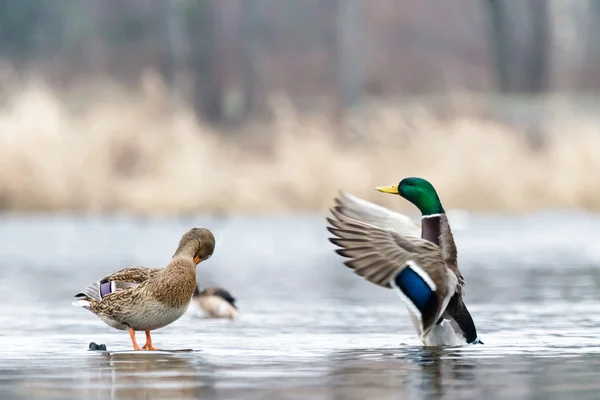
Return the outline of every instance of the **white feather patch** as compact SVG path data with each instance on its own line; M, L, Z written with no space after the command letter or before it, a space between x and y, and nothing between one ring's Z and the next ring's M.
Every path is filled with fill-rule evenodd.
M434 326L430 331L423 339L423 344L427 346L457 346L466 344L465 338L461 335L458 335L451 325L450 321L443 320L441 324Z
M357 219L364 223L383 229L389 229L402 235L414 237L420 237L421 233L421 226L413 221L410 217L378 205L345 192L341 191L340 197L343 207L346 207L350 218Z
M423 219L439 217L443 216L445 214L440 213L436 213L436 214L423 215L422 218Z
M419 275L426 283L430 288L431 290L435 292L437 288L436 284L431 279L427 273L419 266L414 262L410 259L407 263L407 267L409 267Z
M393 275L389 282L392 287L405 303L411 314L415 317L418 322L418 334L423 344L425 344L425 338L423 337L424 331L423 332L422 314L414 304L402 291L396 284L395 281L396 276L405 269L400 269L397 273ZM425 271L413 261L409 260L405 268L410 268L422 278L432 291L436 292L437 287ZM436 318L440 316L437 314Z
M75 306L82 307L86 308L91 306L90 305L89 301L80 299L80 300L73 301L72 304Z
M405 303L411 314L417 319L418 323L418 333L420 337L423 334L422 315L421 313L411 300L392 282L392 286Z

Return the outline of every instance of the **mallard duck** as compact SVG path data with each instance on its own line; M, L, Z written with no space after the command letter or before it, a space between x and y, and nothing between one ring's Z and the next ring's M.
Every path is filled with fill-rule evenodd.
M187 310L196 286L196 265L210 258L214 251L215 241L213 234L207 229L194 228L183 234L178 247L166 268L129 267L104 277L74 296L78 299L73 304L87 309L95 314L108 325L119 330L128 330L135 350L140 350L135 337L135 331L146 331L146 344L140 349L149 350L159 350L152 345L150 332L165 327L180 318Z
M218 287L206 288L201 291L197 287L194 293L193 298L200 309L206 318L224 318L233 319L237 314L237 308L235 304L236 299L225 289Z
M336 205L330 210L334 218L327 218L330 225L327 229L337 237L328 239L340 248L335 251L342 256L351 259L344 263L357 274L369 281L382 287L395 290L406 303L409 314L422 343L426 345L454 345L480 343L473 320L463 301L464 279L457 266L457 250L447 217L438 195L432 184L422 178L410 177L402 180L398 185L375 188L381 192L400 195L415 205L422 212L421 227L408 217L343 192L335 201Z

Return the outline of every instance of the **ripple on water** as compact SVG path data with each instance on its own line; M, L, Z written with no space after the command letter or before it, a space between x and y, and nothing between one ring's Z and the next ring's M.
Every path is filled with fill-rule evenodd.
M594 234L600 218L581 214L553 219L552 214L537 214L523 219L473 215L457 235L462 272L466 280L466 300L485 345L454 348L420 348L401 300L392 292L368 284L345 268L327 241L322 217L306 216L281 220L266 218L167 220L148 220L143 225L131 219L50 218L32 222L13 217L0 217L0 278L5 284L0 292L0 398L172 398L176 399L217 398L239 399L268 398L420 398L437 395L452 398L561 398L575 393L578 398L595 398L600 385L594 373L600 366L600 252L600 239ZM92 281L116 269L130 265L165 265L179 237L192 224L210 227L221 244L213 257L198 268L198 279L204 286L219 285L231 290L240 305L241 317L235 321L200 319L193 306L182 319L153 335L155 346L172 349L191 348L195 352L166 354L105 354L87 351L88 342L105 343L110 350L131 348L127 333L110 329L89 312L71 305L73 294ZM32 240L36 242L35 252L29 247ZM552 225L552 234L543 231Z

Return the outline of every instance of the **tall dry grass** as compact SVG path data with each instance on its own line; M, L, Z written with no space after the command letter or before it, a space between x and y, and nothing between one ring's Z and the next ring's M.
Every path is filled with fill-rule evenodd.
M327 118L317 115L300 115L282 101L275 102L273 120L246 127L243 134L228 135L196 122L190 109L182 105L169 104L160 89L133 96L111 87L95 92L96 96L66 101L40 84L31 84L16 91L0 110L0 208L15 211L78 211L101 212L126 211L147 214L174 214L192 212L281 212L293 210L326 210L339 188L395 209L413 210L406 202L373 191L374 186L393 184L407 176L422 176L433 182L447 208L517 211L562 207L600 210L600 130L594 122L556 118L548 128L545 147L533 150L520 132L505 125L479 118L457 115L450 118L436 118L426 108L405 110L400 107L384 106L350 116L344 128L355 138L352 142L339 140L339 131Z

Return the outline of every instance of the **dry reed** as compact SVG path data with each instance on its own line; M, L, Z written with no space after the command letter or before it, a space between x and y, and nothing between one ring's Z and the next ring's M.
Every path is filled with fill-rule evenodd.
M72 105L39 83L21 87L0 110L0 208L11 211L71 211L104 212L122 211L146 214L178 214L192 212L230 213L306 211L324 211L339 189L399 210L412 210L405 202L374 192L375 186L397 183L404 176L421 176L433 181L447 207L474 210L526 211L547 208L578 208L600 210L600 135L594 123L582 121L556 120L548 127L545 147L536 151L528 145L523 134L505 125L480 118L457 115L450 118L437 118L424 109L407 112L391 106L349 117L344 128L356 137L352 143L336 139L337 130L324 116L300 115L280 100L275 104L273 120L245 128L246 134L232 137L196 122L191 111L184 105L168 105L160 89L147 91L141 95L127 94L115 88L107 88L91 101L88 97Z

